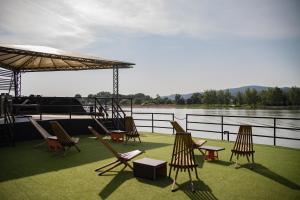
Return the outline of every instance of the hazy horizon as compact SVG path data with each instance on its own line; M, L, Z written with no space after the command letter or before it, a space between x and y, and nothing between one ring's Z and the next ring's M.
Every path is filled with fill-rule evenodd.
M91 0L83 1L56 0L52 1L24 0L0 0L0 43L35 45L47 46L88 55L131 62L137 64L131 69L120 69L120 94L127 94L144 93L153 97L157 94L164 96L178 93L183 94L197 92L212 89L218 90L253 85L272 87L285 87L300 86L300 2L295 0L261 0L245 1L231 0L214 2L206 0L194 0L187 2L180 0L165 0L143 1L124 0L102 1ZM45 96L73 96L78 93L84 96L102 91L112 91L112 70L97 70L93 71L24 73L22 77L22 95L39 94Z

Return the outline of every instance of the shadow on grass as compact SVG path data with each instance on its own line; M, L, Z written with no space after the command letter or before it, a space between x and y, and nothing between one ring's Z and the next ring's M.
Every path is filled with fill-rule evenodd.
M195 191L194 192L191 190L191 186L190 181L187 181L182 184L180 184L178 188L174 191L181 190L190 198L188 199L197 200L217 200L217 199L212 192L212 191L209 186L204 183L203 181L199 180L195 181L192 181L194 186Z
M292 189L299 190L300 190L300 186L293 182L283 177L282 176L271 171L267 168L264 166L260 164L254 163L256 164L249 164L251 163L243 165L240 167L246 168L257 173L281 184Z
M221 160L216 160L212 161L207 161L212 164L216 164L225 166L229 166L233 164L232 162Z
M105 186L99 194L99 195L102 199L106 199L121 185L128 180L134 177L132 171L127 171L121 170L123 171L118 172L110 182L110 183Z
M35 148L32 147L40 141L34 141L18 143L17 147L10 147L0 148L0 153L1 157L0 168L2 173L0 173L0 182L44 173L78 166L111 158L114 156L101 144L92 138L82 135L78 145L81 150L79 153L73 147L69 150L65 157L58 153L50 152L46 146ZM137 145L124 145L124 144L109 142L117 152L128 152L137 149L148 152L147 150L169 146L171 144L150 142L143 142Z

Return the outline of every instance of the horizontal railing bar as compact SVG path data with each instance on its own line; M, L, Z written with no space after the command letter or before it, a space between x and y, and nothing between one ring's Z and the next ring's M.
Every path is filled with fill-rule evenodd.
M267 119L272 119L277 118L275 119L290 120L288 119L293 120L300 120L300 118L293 118L287 117L289 118L281 117L270 117L254 116L246 116L240 115L242 116L236 115L215 115L199 114L185 114L188 116L202 116L217 117L223 117L221 116L231 118L231 117L238 118L252 118Z

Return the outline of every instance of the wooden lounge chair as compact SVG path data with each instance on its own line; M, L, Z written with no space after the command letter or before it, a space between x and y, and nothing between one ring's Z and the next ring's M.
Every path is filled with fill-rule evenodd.
M130 116L126 116L125 119L125 131L126 129L125 137L126 143L129 139L133 138L135 142L136 137L137 139L138 137L140 144L141 142L140 137L134 122L134 119Z
M105 132L106 135L110 135L111 133L112 132L108 130L99 120L92 116L92 117L97 124L98 125L99 125L101 129Z
M196 141L192 140L193 147L194 149L198 149L203 155L205 155L203 151L199 148L208 141L204 140L201 139ZM177 133L178 132L186 132L178 123L177 121L170 121L170 122Z
M185 173L186 169L188 171L191 184L191 188L194 192L194 188L192 180L190 171L196 170L195 171L197 180L198 178L197 169L196 167L198 166L195 161L193 147L193 142L190 133L182 132L177 132L175 138L173 149L172 157L171 161L169 165L170 165L169 178L171 175L172 167L174 171L175 169L176 171L175 178L173 181L172 187L172 191L174 191L174 186L175 186L178 173L179 169L182 173L183 170Z
M79 152L81 151L77 145L78 141L79 143L79 138L75 138L70 136L57 121L50 121L51 127L55 135L56 135L58 140L61 145L63 150L64 150L64 155L66 154L66 150L67 150L74 146L77 150Z
M101 175L109 171L122 164L124 164L125 165L123 169L124 169L128 166L129 167L133 170L133 168L128 162L139 155L143 153L142 151L138 150L131 151L126 153L119 153L115 151L109 143L102 139L102 138L99 133L90 126L88 128L96 137L117 159L116 160L110 163L95 170L95 171L99 171L107 167L109 168L99 173L99 175ZM110 165L114 165L112 166ZM108 167L110 166L112 167Z
M233 155L237 156L236 163L236 168L238 164L238 159L240 155L247 158L248 162L250 162L249 157L250 156L252 156L252 165L254 162L254 155L255 151L253 149L252 129L252 127L248 125L241 125L239 128L239 130L237 136L236 141L232 150L231 149L232 153L230 159L231 162L232 160Z
M32 124L37 130L44 139L45 141L42 143L34 146L37 147L46 144L48 145L49 150L57 151L58 150L62 148L61 144L58 141L57 136L54 136L48 133L37 121L30 117L29 120Z

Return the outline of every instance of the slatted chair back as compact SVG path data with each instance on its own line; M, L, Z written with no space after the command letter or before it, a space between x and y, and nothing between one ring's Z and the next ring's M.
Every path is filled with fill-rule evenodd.
M135 141L135 138L138 138L140 142L141 142L138 131L137 130L136 126L134 122L134 120L132 116L126 116L125 119L125 128L126 132L125 137L126 135L126 141L128 141L128 139L133 138L134 138Z
M254 154L255 152L253 148L252 129L253 128L249 125L241 125L239 128L239 130L237 136L236 141L232 150L231 149L232 153L230 159L231 162L232 160L233 155L236 155L236 168L238 164L238 159L240 155L247 158L248 162L250 162L249 157L252 156L252 163L254 163Z
M133 119L131 116L126 116L125 119L125 128L127 132L131 132L131 134L138 134L138 132Z
M64 146L70 146L74 145L74 140L73 142L72 138L64 129L57 121L52 121L50 122L51 126L51 127L54 133L57 137L59 142Z
M253 152L253 146L252 131L252 127L248 125L241 125L238 132L236 141L234 146L233 151L241 153L246 153L246 154L250 152L250 153Z
M45 140L46 140L50 137L54 137L50 134L39 124L38 123L37 121L30 117L29 120L32 124L38 131Z
M93 118L95 121L101 128L105 133L105 134L109 135L110 133L110 132L99 120L94 117Z
M173 149L172 157L170 165L171 166L175 168L184 169L184 170L188 168L194 168L198 165L195 162L193 147L193 142L190 133L182 132L177 132L175 138Z
M177 121L170 121L170 122L177 133L178 132L185 132L185 130L179 125Z
M90 126L88 126L88 128L93 134L107 149L116 157L120 159L120 156L118 152L114 150L112 146L102 138L100 134Z
M174 191L174 188L179 170L182 172L183 171L188 171L191 185L192 191L194 191L194 188L192 180L190 171L196 170L195 171L195 173L198 180L197 167L198 165L196 164L194 155L193 146L193 142L190 133L182 132L176 132L171 161L169 165L170 165L169 176L170 178L172 169L173 167L173 170L176 170L175 178L173 181L172 187L172 191Z

